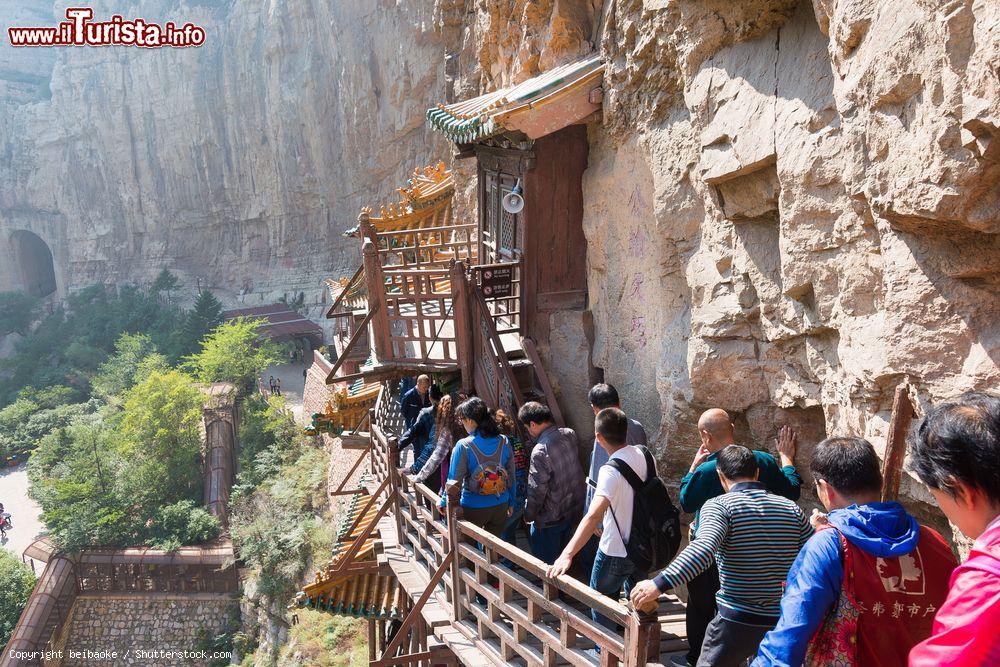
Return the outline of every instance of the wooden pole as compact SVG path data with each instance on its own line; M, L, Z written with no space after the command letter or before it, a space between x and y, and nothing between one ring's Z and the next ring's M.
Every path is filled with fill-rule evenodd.
M392 502L392 510L395 523L398 543L401 546L405 544L405 538L403 530L403 523L400 511L400 475L398 469L400 465L400 458L398 448L398 439L394 436L388 439L388 457L389 467L388 474L391 481L389 491Z
M454 319L454 326L456 341L456 348L461 374L463 391L470 392L474 386L473 369L473 353L472 328L470 316L469 299L465 263L452 261L450 268L450 278L452 286Z
M386 310L384 279L376 245L371 239L366 239L363 246L363 258L366 284L368 292L368 301L370 313L377 311L371 322L374 346L379 363L385 363L392 360L392 351L388 320L388 314Z
M452 494L447 497L446 513L447 517L449 555L452 556L450 573L451 579L452 620L457 623L461 621L464 617L461 600L458 549L459 541L458 520L456 508L458 500L458 494Z
M624 663L626 667L642 667L651 662L659 663L659 652L661 627L657 615L658 605L647 611L633 610L628 619L628 623L625 629L624 648Z
M914 409L909 396L909 385L905 382L896 387L895 391L883 464L881 499L884 502L897 500L899 491L901 471L906 451L906 438L910 424L914 416Z

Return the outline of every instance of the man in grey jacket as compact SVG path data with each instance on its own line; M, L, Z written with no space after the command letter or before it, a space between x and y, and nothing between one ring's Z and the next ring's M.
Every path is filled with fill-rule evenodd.
M524 518L531 523L530 542L532 553L547 564L552 564L567 542L583 509L585 486L584 474L579 461L579 440L573 429L556 427L549 407L537 402L528 402L521 407L517 416L536 443L531 453Z

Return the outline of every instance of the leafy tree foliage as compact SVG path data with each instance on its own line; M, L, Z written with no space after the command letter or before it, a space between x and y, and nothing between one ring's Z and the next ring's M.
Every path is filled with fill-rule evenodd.
M0 320L0 337L14 332L25 335L34 319L40 300L36 297L31 296L24 293L16 292L0 292L0 312L3 316Z
M11 553L4 549L0 549L0 643L6 645L35 585L35 577L31 570Z
M150 292L154 297L164 293L168 295L179 287L179 281L176 276L165 267L164 267L157 276L150 288Z
M101 419L86 422L82 420L46 435L29 462L30 494L42 506L44 520L57 544L69 550L95 545L120 546L151 544L173 548L185 543L200 542L219 534L219 521L197 506L201 501L200 439L198 430L203 396L190 378L174 370L154 373L126 392L122 411L112 410Z
M185 354L190 354L196 351L205 336L222 322L222 308L220 302L210 290L203 290L199 294L191 311L186 315L183 328L179 335L181 348Z
M311 556L327 552L332 538L328 524L315 511L324 503L328 458L323 451L310 446L278 398L266 403L258 398L247 401L240 433L242 469L232 496L232 513L230 531L243 559L252 569L257 578L259 593L275 600L285 600L293 593ZM280 517L281 525L276 525L276 517Z
M81 393L63 385L36 390L30 387L23 389L13 403L0 410L0 458L23 453L32 449L43 437L57 429L64 427L87 415L91 415L99 409L100 405L99 401L81 401Z
M123 451L126 457L123 483L132 497L150 510L161 505L169 498L188 498L201 499L200 432L201 410L204 400L203 395L187 376L177 371L169 371L161 374L153 374L130 391L126 400L120 431L124 439Z
M100 366L97 374L91 381L94 394L106 399L121 395L148 374L147 369L142 366L142 362L148 357L158 353L150 335L123 333L115 343L115 353L104 361Z
M186 359L185 366L199 380L206 383L221 381L231 381L243 388L249 388L253 384L256 374L269 365L283 360L281 348L269 339L261 338L256 331L263 320L257 319L238 318L217 326L203 341L201 351Z
M0 360L0 375L5 381L0 384L0 408L14 401L19 391L26 386L41 388L57 385L69 386L87 395L92 377L98 373L102 363L114 352L114 344L123 332L147 334L154 345L172 363L197 349L180 346L184 343L179 333L185 318L184 312L177 307L160 305L155 298L133 288L121 288L117 294L111 294L101 286L94 286L70 295L65 308L60 308L45 318L18 344L12 357Z

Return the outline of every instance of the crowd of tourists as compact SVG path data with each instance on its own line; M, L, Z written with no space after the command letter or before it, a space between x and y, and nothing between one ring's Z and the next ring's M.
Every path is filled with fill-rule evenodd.
M929 409L910 437L908 467L927 488L951 523L974 543L967 559L960 565L947 542L896 502L882 502L880 460L872 444L860 437L831 437L817 444L808 467L824 511L807 517L797 503L803 482L796 465L797 436L787 425L779 430L775 455L738 444L731 416L719 408L703 412L697 426L701 444L679 486L679 508L694 515L687 546L660 564L643 542L669 534L670 500L650 490L661 484L642 424L623 413L618 393L610 384L595 384L588 397L595 416L595 440L589 463L581 460L581 443L575 431L559 426L547 405L528 401L515 416L490 410L479 397L445 394L422 375L400 398L405 426L399 445L413 448L413 463L400 472L440 493L443 502L456 504L461 517L512 543L523 528L533 555L548 565L546 576L574 575L613 600L624 594L636 610L654 609L662 594L683 585L687 587L686 626L690 649L673 664L694 666L907 665L920 667L1000 665L1000 397L974 392ZM614 622L593 610L594 620L614 630Z

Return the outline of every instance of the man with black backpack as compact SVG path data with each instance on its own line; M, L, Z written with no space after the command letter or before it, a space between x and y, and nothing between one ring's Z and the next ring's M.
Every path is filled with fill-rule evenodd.
M680 538L679 518L656 471L652 457L646 448L626 445L628 421L621 409L605 408L595 418L595 428L598 444L608 452L609 460L599 470L593 499L587 512L570 541L548 572L548 576L553 577L566 573L572 563L572 559L587 542L604 519L598 551L592 568L590 586L602 594L617 599L624 585L626 596L637 579L655 567L661 567L675 554ZM614 623L593 609L593 619L611 629L616 629Z
M755 655L765 634L774 627L778 619L784 582L797 555L813 531L801 509L791 500L769 493L759 478L760 470L753 450L734 444L723 448L717 455L717 474L726 493L708 501L701 508L696 537L669 566L653 579L640 582L631 591L631 602L636 609L646 609L663 592L690 581L717 563L721 586L716 598L718 611L708 626L700 651L697 667L736 667Z

